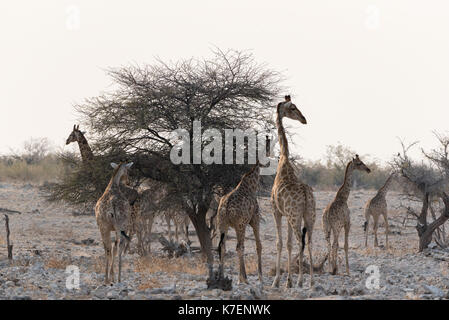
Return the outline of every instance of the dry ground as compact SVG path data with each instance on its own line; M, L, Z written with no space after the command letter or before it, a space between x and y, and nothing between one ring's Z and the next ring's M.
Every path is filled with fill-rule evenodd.
M261 226L263 247L264 287L262 292L258 291L255 246L251 229L247 228L246 259L250 285L237 285L238 268L234 234L232 230L227 245L226 267L225 272L232 276L234 288L229 292L205 289L205 269L198 255L173 259L166 258L157 243L152 246L153 254L145 259L133 254L126 255L123 282L112 286L103 286L103 248L94 216L73 215L75 209L68 206L47 203L36 185L2 182L0 186L0 207L20 211L9 215L12 234L14 258L12 264L7 260L4 225L0 224L0 299L237 299L389 299L442 299L448 297L449 281L449 252L435 248L417 254L417 235L412 221L403 226L403 212L397 208L400 200L399 195L392 192L388 195L391 249L384 249L385 238L383 223L379 230L379 248L372 248L373 238L370 234L369 248L365 248L363 228L364 216L363 210L365 202L374 195L373 191L353 191L349 199L352 223L349 242L350 277L344 275L344 256L341 248L339 252L339 275L322 274L315 276L315 285L310 289L308 283L309 276L305 275L304 288L285 288L286 275L284 273L279 290L270 288L273 277L270 273L276 256L275 241L276 237L269 199L260 197L259 201L265 221ZM326 247L321 226L322 209L334 198L335 191L316 191L315 195L317 200L317 218L314 231L314 257L322 255ZM68 265L76 265L80 271L80 289L67 289L66 282L70 274L65 272ZM364 272L371 264L379 268L379 289L370 289L365 284L370 275ZM155 233L165 233L167 229L161 218L156 224ZM283 264L285 268L286 258L285 240L286 223L284 219L284 239ZM198 246L197 239L192 231L193 246ZM299 250L295 243L294 254Z

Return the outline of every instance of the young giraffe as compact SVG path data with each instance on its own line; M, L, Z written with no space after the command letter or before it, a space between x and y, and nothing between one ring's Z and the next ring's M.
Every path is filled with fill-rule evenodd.
M286 286L291 288L292 284L292 268L291 264L292 240L292 232L295 236L299 247L299 264L303 265L303 255L305 244L305 237L307 232L308 237L307 241L310 266L310 285L313 285L312 237L315 218L315 201L312 188L301 182L295 174L295 170L289 160L289 156L288 143L282 121L284 117L299 121L303 124L307 124L306 119L292 102L290 96L285 96L285 101L277 104L277 115L276 122L280 147L280 156L276 175L272 189L271 198L273 209L273 215L275 222L277 234L276 246L277 248L276 271L276 275L273 282L272 287L279 287L280 275L280 265L282 249L282 217L285 216L288 222L287 237L288 267L287 265L288 274ZM303 283L303 270L299 267L299 274L297 286L301 287ZM305 226L302 230L302 224L303 220Z
M190 219L180 206L175 205L165 210L165 218L168 228L168 233L169 241L172 241L171 221L173 221L175 228L175 238L176 242L179 242L179 227L183 232L183 236L184 240L188 243L189 241L188 230Z
M374 242L374 246L378 246L377 232L379 216L382 215L385 223L386 249L389 245L388 241L389 225L388 226L387 208L386 195L396 175L394 172L388 178L385 183L378 191L376 195L370 200L366 203L365 210L365 216L366 220L364 224L365 238L365 247L367 247L368 236L369 226L369 221L371 215L373 218Z
M326 240L328 244L328 252L330 272L335 275L337 272L337 264L338 240L341 229L344 228L345 241L344 245L346 264L346 272L349 276L348 245L348 237L350 229L350 211L347 203L352 184L352 175L354 170L365 171L370 174L371 170L360 160L358 155L357 155L347 164L343 184L339 189L334 199L326 208L323 213L322 221ZM332 253L331 250L331 239L330 241L331 231L333 235Z
M128 228L131 211L131 207L128 201L120 189L120 181L124 175L127 175L128 169L132 166L133 162L116 164L111 162L114 171L109 183L103 194L96 203L95 210L97 224L99 228L104 245L106 261L105 264L105 283L109 283L110 280L114 281L114 260L118 249L118 282L121 282L121 257L126 245L125 241L129 242L129 238L125 232ZM115 244L111 253L111 238L110 233L115 230Z
M217 229L220 236L220 241L218 247L220 261L219 266L219 275L223 278L224 268L225 243L227 232L229 227L233 227L236 231L237 243L236 250L238 254L240 268L239 271L239 283L248 283L244 259L244 245L246 228L248 224L252 227L256 243L256 248L258 259L258 273L260 285L263 286L262 271L262 264L261 260L262 246L260 238L259 229L260 216L256 193L259 185L260 165L258 160L256 164L248 173L243 175L240 182L232 191L225 195L220 200L217 215Z

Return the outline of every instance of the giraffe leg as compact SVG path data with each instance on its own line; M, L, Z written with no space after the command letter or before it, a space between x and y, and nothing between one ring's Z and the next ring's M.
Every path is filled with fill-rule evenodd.
M147 245L146 243L148 250L147 248L148 253L151 253L151 237L152 229L154 221L154 216L153 214L148 218L147 233Z
M118 253L118 280L119 284L121 280L121 259L122 247L124 244L121 240L121 236L118 231L116 234L115 253Z
M365 223L365 247L369 246L368 245L368 241L369 227L369 216L368 216Z
M245 265L244 256L244 250L245 232L246 226L244 226L236 230L237 242L236 250L238 254L239 262L239 284L242 283L248 283Z
M169 216L167 214L166 216L166 222L168 226L168 236L170 243L172 240L171 225L171 220Z
M308 224L307 231L307 242L309 258L310 265L310 269L309 273L310 277L310 287L312 287L314 283L313 276L313 265L312 246L312 241L313 227L313 223L312 225Z
M385 227L386 243L386 247L388 250L389 246L388 236L389 232L389 227L387 214L386 211L383 215L383 216L385 223Z
M374 223L373 227L374 231L374 246L377 247L378 247L378 241L377 234L378 226L378 222L379 216L375 216L377 217L374 217Z
M258 262L258 275L261 289L263 288L263 284L262 265L262 244L260 238L260 228L259 219L258 217L255 219L253 218L250 224L253 230L254 235L256 243L256 247Z
M349 268L348 251L348 238L350 227L349 223L348 225L345 225L344 232L345 237L344 248L345 253L346 267L346 272L348 276L350 275Z
M106 232L102 231L101 234L103 241L105 253L105 284L109 284L110 279L109 272L109 267L111 259L112 246L111 245L110 232Z
M112 255L110 265L110 272L109 270L110 277L112 282L115 282L115 275L114 270L115 258L117 254L117 245L119 240L118 239L118 235L116 232L115 240L113 244Z
M328 251L328 258L329 272L332 273L332 269L333 261L331 249L331 242L330 238L331 234L331 229L328 224L325 224L323 230L324 228L326 243L327 241Z
M177 243L179 243L179 239L178 230L179 229L178 224L178 222L175 218L174 222L175 228L175 239Z
M287 222L287 252L288 256L287 263L287 273L288 271L286 286L287 288L291 288L292 286L292 276L291 263L292 241L292 228L289 222Z
M299 263L298 261L299 267L299 276L297 282L297 287L302 287L303 283L303 267L302 269L303 264L304 244L302 240L303 235L302 234L301 225L301 221L300 219L294 227L293 230L295 234L297 242L299 246Z
M336 232L336 230L333 230L333 234L334 236L332 246L332 274L335 275L338 273L338 263L337 259L338 255L338 246L339 246L338 242L339 232Z
M218 246L219 258L219 276L220 278L224 278L224 261L226 250L225 245L227 234L227 230L222 230L224 231L218 230L220 231L219 234L220 237Z
M122 260L122 256L125 249L127 245L128 240L121 234L120 234L118 246L119 250L118 255L118 281L120 284L121 280Z
M273 212L276 228L276 247L277 251L276 266L276 273L272 286L273 288L277 288L279 287L280 277L280 269L281 255L283 243L282 242L282 218L281 214L277 209L273 203L274 210L274 214Z

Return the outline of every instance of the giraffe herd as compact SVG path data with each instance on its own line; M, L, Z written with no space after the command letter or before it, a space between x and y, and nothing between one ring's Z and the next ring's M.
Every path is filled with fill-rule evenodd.
M291 100L291 96L285 96L285 100L277 105L276 114L276 123L280 148L280 155L271 194L272 212L276 228L276 254L275 275L271 287L279 287L281 273L282 237L282 218L285 217L287 222L287 276L286 287L292 287L292 247L292 236L297 241L299 253L299 266L303 265L304 250L307 242L309 263L310 287L313 287L313 232L316 215L316 202L312 188L300 180L296 173L294 164L290 162L288 143L282 119L287 118L307 124L306 118ZM133 163L110 164L114 169L110 182L95 206L95 215L104 245L106 261L105 270L105 283L114 282L114 259L118 252L118 281L121 281L121 270L122 256L134 233L137 233L138 249L147 254L150 250L150 240L152 225L155 218L154 207L166 191L164 186L156 183L140 193L128 185L128 171ZM218 251L219 255L219 276L224 277L225 243L229 227L235 229L237 240L237 250L239 266L239 283L248 283L244 261L245 231L248 224L252 227L256 243L257 262L259 282L263 287L262 262L262 247L259 224L261 219L257 197L261 164L257 161L256 165L247 173L243 175L238 185L219 200L214 227L219 235ZM337 192L334 199L325 209L322 216L322 223L327 245L327 256L329 260L329 273L338 274L337 258L339 234L344 229L344 247L346 266L346 274L349 275L348 242L350 227L350 211L347 203L352 184L352 173L357 170L368 173L371 171L357 155L347 163L343 184ZM367 202L365 210L365 247L368 243L369 219L373 217L374 245L378 246L377 236L378 220L381 215L385 221L386 246L388 247L388 224L386 194L396 175L393 172L372 199ZM169 230L169 237L171 241L170 220L175 222L175 237L178 242L178 226L182 227L184 236L188 242L188 229L189 219L176 204L164 211ZM80 127L75 125L65 144L77 141L84 165L95 158ZM296 286L303 287L303 268L300 267ZM115 232L115 242L111 242L111 232Z

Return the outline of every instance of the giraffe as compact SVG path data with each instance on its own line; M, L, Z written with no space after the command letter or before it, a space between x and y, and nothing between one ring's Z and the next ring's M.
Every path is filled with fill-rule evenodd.
M169 241L173 240L172 239L171 225L171 221L173 221L175 228L175 238L176 242L179 242L179 228L183 229L184 239L189 244L188 229L190 220L187 214L183 211L181 207L174 205L167 209L164 214L165 218L168 228L168 233Z
M223 279L224 267L225 241L229 226L235 229L237 238L237 250L239 261L239 283L248 283L244 260L244 245L246 228L248 224L252 227L256 243L256 248L258 259L258 274L260 285L263 286L262 271L262 260L261 262L262 246L259 231L260 216L256 193L259 185L260 167L259 160L256 165L248 172L242 176L241 180L237 186L231 191L220 199L217 215L217 228L220 239L218 247L219 257L220 261L219 266L219 276Z
M338 240L341 229L344 228L345 241L344 245L346 264L346 272L349 276L348 245L348 237L350 229L350 211L347 203L351 188L352 182L352 175L354 170L364 171L370 173L371 171L360 159L358 155L350 161L349 161L346 167L343 185L339 189L334 199L324 210L322 218L323 228L328 246L328 252L330 272L335 275L337 272L337 262ZM331 250L331 239L330 241L331 231L333 235L332 253Z
M292 247L292 233L294 234L299 247L299 264L303 265L303 253L305 245L305 237L307 232L307 239L310 267L310 287L313 283L312 234L316 215L315 210L316 206L312 188L299 180L292 165L289 160L289 156L288 143L282 121L284 117L299 121L303 124L307 124L306 119L291 100L290 96L285 96L285 101L278 104L276 122L280 147L280 155L278 163L276 175L272 189L271 198L277 238L276 243L277 252L276 265L276 274L273 282L272 287L279 287L280 275L280 265L282 249L282 217L285 216L288 222L287 237L288 266L287 267L288 273L286 287L292 287L292 261L291 257ZM301 287L303 283L303 270L299 267L299 274L297 286ZM305 227L301 229L303 220Z
M88 163L88 161L93 160L94 156L92 151L85 137L83 132L79 130L79 124L78 126L74 125L71 133L67 139L66 141L66 145L67 145L73 142L77 142L78 144L82 159L82 160L84 164Z
M389 245L388 243L389 223L388 225L387 208L386 195L392 183L396 176L393 172L388 178L384 184L378 191L376 195L370 200L366 203L365 210L365 218L366 220L364 224L365 238L365 247L367 247L368 236L369 226L369 220L372 215L374 224L373 226L374 234L374 246L378 246L377 232L379 216L382 215L385 223L386 249Z
M74 125L72 131L66 141L66 145L67 145L73 142L77 142L79 147L80 152L83 165L86 165L90 163L90 161L94 159L94 155L84 134L79 128L79 125ZM120 188L129 202L132 207L132 217L130 222L132 226L129 227L129 236L131 237L134 231L134 222L137 218L137 207L134 206L138 197L138 192L133 188L129 187L128 175L124 175L120 181ZM85 204L84 210L86 210L87 204Z
M114 169L111 179L103 194L96 203L95 210L96 219L104 245L106 261L105 266L105 284L109 283L110 280L114 281L114 260L118 250L118 282L121 282L121 257L126 245L125 241L127 242L130 240L126 233L129 223L131 211L131 206L121 190L119 185L123 175L127 175L129 169L133 163L129 163L111 164ZM111 238L110 233L115 230L115 240L113 248L111 253Z

